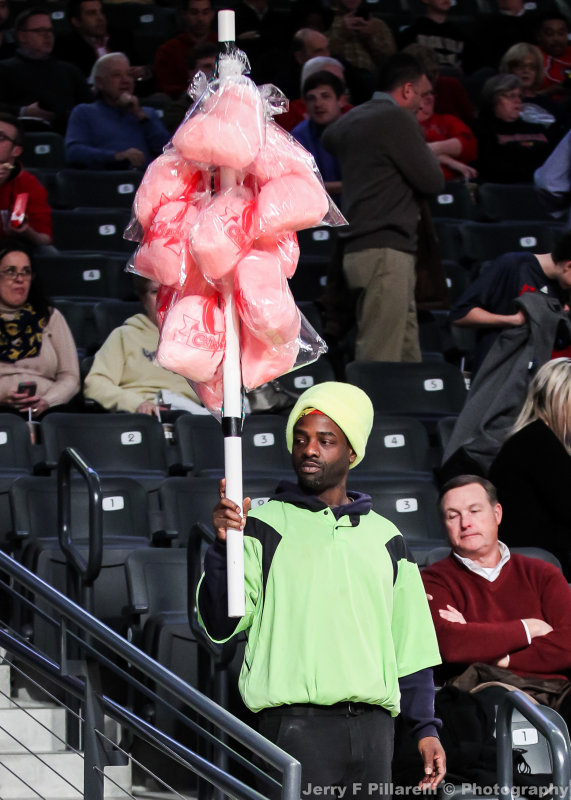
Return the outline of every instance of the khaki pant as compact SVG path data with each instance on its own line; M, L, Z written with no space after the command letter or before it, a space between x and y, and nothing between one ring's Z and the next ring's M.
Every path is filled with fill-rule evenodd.
M344 256L343 266L349 287L362 289L357 306L357 316L358 330L355 354L356 360L367 361L417 362L421 360L414 292L416 279L414 255L388 248L372 248L358 252L348 253Z

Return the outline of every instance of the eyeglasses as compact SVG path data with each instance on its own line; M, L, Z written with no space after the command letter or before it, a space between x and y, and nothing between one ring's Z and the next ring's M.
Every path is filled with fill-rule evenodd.
M14 144L16 140L15 139L10 137L6 134L0 131L0 143L8 141Z
M7 280L14 281L18 278L22 278L24 280L28 280L33 278L31 267L25 267L21 270L19 270L13 266L1 271L0 272L0 278Z
M43 27L37 27L39 28L35 28L21 29L21 32L31 32L41 34L52 34L54 33L54 29L50 27L51 28Z

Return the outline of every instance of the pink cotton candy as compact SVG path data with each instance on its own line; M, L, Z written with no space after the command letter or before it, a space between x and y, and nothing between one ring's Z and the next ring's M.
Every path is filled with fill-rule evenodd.
M159 347L157 351L157 360L160 365L193 381L203 382L212 380L223 357L225 346L225 329L223 312L218 306L216 297L206 298L194 295L181 298L171 307L166 316L161 333Z
M278 238L270 237L263 237L256 240L253 246L258 250L263 250L275 254L280 262L281 268L286 278L290 279L295 272L298 263L300 252L297 236L295 232L290 232Z
M246 328L242 328L241 335L241 358L242 384L249 390L274 379L290 371L295 364L299 348L298 340L273 348L269 348L262 342L254 337Z
M148 167L135 196L134 203L134 212L144 231L150 226L154 217L160 206L174 200L187 200L191 195L204 189L202 172L194 165L189 164L174 151L168 151L154 160Z
M198 210L192 205L179 201L173 201L161 206L135 255L134 268L140 274L167 286L178 286L185 278L192 265L192 261L188 248L188 232L198 216Z
M221 364L218 368L213 378L206 382L198 384L193 384L193 387L202 404L212 413L219 416L223 405L223 365Z
M235 295L237 308L243 322L257 338L267 346L277 346L295 339L300 331L300 314L282 271L277 254L258 250L252 250L237 265L235 275Z
M248 170L252 174L263 184L272 179L288 174L314 175L314 161L312 156L291 136L287 133L275 122L267 123L265 144Z
M189 240L191 253L206 278L212 281L218 281L228 276L240 258L251 246L254 235L254 205L250 194L241 189L236 189L217 196L212 201L200 215L190 234Z
M288 174L271 180L261 188L257 202L257 222L260 236L279 236L291 231L314 227L322 221L329 208L329 198L324 188L315 176Z
M206 165L229 167L236 170L241 170L248 166L256 156L264 140L265 121L262 102L257 89L248 78L240 78L234 81L228 81L206 100L200 110L196 110L178 129L173 138L173 144L186 159Z

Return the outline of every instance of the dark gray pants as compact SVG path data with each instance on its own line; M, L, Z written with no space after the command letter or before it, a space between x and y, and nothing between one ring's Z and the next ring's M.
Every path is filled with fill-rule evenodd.
M343 704L343 707L286 706L261 712L259 729L262 734L300 762L302 766L302 798L325 797L347 800L354 798L390 798L391 765L394 739L394 722L389 713L380 707L361 704Z

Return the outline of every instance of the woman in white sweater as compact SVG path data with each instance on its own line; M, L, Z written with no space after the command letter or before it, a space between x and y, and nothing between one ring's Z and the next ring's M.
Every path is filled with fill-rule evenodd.
M0 247L0 405L3 409L31 415L38 419L50 408L67 406L77 393L80 385L77 353L72 334L62 314L56 309L51 307L36 280L33 262L25 247L19 242L5 243Z

